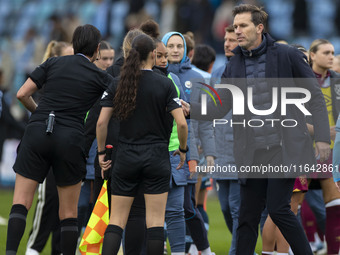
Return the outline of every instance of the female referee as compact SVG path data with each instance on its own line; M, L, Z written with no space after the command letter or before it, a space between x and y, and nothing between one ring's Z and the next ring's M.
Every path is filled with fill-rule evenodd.
M111 215L109 225L105 231L102 255L117 254L120 245L122 233L127 221L131 205L141 184L144 192L146 211L147 239L147 254L163 254L164 245L164 215L171 174L171 169L168 151L168 147L173 121L172 115L177 123L178 135L180 143L178 152L181 159L177 169L182 168L187 150L187 124L175 88L170 79L153 72L152 68L155 62L155 47L153 39L146 35L139 35L133 40L131 49L121 70L120 80L107 90L102 97L102 109L97 124L97 136L99 160L102 170L106 170L110 167L111 161L104 161L105 143L107 132L107 125L113 113L120 121L120 133L116 159L112 174L112 180Z
M32 114L18 149L18 154L13 168L16 173L16 178L12 209L9 216L6 249L6 255L16 254L21 239L25 229L26 215L31 206L37 184L43 182L51 166L52 168L59 194L59 214L61 230L61 252L65 255L75 254L78 235L77 212L77 207L81 184L86 172L86 164L83 146L83 129L85 114L112 81L112 77L97 68L93 63L97 57L101 36L99 30L91 25L84 25L76 28L73 35L72 42L75 55L49 59L34 70L18 92L17 97ZM35 91L44 87L44 92L38 107L31 96Z

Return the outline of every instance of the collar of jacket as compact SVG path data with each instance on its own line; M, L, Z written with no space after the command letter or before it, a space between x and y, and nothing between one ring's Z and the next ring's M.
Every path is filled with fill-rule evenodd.
M275 41L268 33L264 33L263 36L263 41L260 43L262 44L265 43L267 47L268 46L272 46L273 45ZM235 55L238 54L242 54L243 52L242 53L242 48L239 46L238 46L233 50L232 51ZM257 48L252 50L253 51L259 48L260 46L261 48L261 45Z
M243 48L241 48L242 52L243 55L248 58L255 57L257 57L264 54L266 51L267 46L266 43L266 37L264 36L262 36L262 41L260 45L256 48L253 49L249 51Z
M274 40L269 34L265 33L264 35L266 39L266 54L267 52L266 59L266 78L278 78L278 65L277 63L278 59L277 46L279 45L276 45ZM245 56L242 54L242 50L240 46L237 46L233 51L235 55L235 56L231 58L232 65L230 66L235 66L232 79L233 78L244 78L245 76L245 67L244 60Z
M187 57L186 57L184 62L171 64L168 65L168 71L172 72L176 74L177 73L182 73L187 71L187 70L192 68L191 66L191 62L189 58Z
M166 76L168 75L168 66L164 68L159 66L155 66L154 65L153 70L158 70L159 72L160 73L161 73Z

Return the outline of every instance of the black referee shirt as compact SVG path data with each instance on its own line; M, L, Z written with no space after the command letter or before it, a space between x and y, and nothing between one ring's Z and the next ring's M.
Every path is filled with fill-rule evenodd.
M168 144L173 124L173 119L170 113L173 110L181 107L175 87L170 79L161 75L148 70L143 70L138 87L135 110L129 118L120 122L120 130L119 141L124 143L133 144L165 143ZM112 107L116 88L118 84L118 80L115 79L114 84L107 89L104 93L101 102L102 107Z
M76 128L83 131L84 121L87 112L108 86L114 80L111 76L98 68L85 57L80 55L67 56L51 58L39 66L31 73L30 78L35 82L39 89L44 88L44 93L36 110L30 118L30 122L45 122L50 112L54 110L56 123L64 126Z

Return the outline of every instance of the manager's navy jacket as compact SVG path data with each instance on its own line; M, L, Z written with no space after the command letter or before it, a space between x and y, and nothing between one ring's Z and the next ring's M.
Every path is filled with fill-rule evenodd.
M311 165L316 163L313 149L312 140L307 130L305 116L295 105L287 105L287 112L286 116L281 116L280 88L285 87L301 87L310 91L311 95L309 111L311 112L314 125L315 141L320 141L330 143L330 134L327 110L323 96L313 72L306 61L305 55L298 50L290 46L276 43L268 34L264 34L267 40L266 56L265 77L269 79L271 87L278 87L278 102L277 111L282 119L294 119L298 123L296 127L282 127L279 121L274 123L280 126L280 132L282 147L282 155L283 165L289 166L297 166L305 164ZM244 103L245 115L233 115L233 122L241 122L245 119L247 121L251 119L251 113L248 109L247 102L247 91L245 57L239 45L232 51L236 54L231 59L221 77L227 79L221 82L235 85L241 89L245 98ZM238 125L233 125L234 135L234 153L235 161L237 166L251 165L253 161L253 155L256 148L246 123L245 127ZM219 89L218 92L221 98L223 107L217 107L213 104L208 104L206 116L200 116L200 105L196 104L192 104L191 118L206 119L215 119L222 118L232 107L232 95L229 89Z

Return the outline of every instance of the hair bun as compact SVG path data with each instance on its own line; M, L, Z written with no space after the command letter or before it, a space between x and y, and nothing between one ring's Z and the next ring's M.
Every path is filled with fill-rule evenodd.
M152 37L153 38L158 38L160 34L159 30L159 26L158 23L151 19L149 19L147 20L141 24L140 29L141 30L146 34Z

